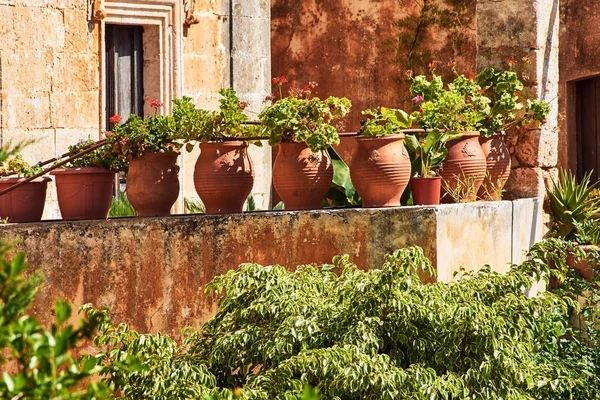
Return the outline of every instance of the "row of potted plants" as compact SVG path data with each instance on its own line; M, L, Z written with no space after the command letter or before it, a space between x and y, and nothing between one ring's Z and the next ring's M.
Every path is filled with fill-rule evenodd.
M248 118L244 111L247 106L232 89L222 89L219 111L197 109L189 98L174 100L173 116L156 115L145 119L134 115L124 122L117 116L111 118L112 130L106 133L107 145L72 162L69 168L54 171L60 209L64 219L106 218L109 210L115 171L127 171L127 195L138 216L167 216L179 193L177 157L183 147L190 152L198 142L201 151L194 170L195 187L209 214L241 212L254 183L253 165L247 150L249 144L261 145L257 138L268 137L270 146L280 145L273 169L273 184L288 210L317 209L330 188L333 176L333 164L326 150L339 142L339 123L349 112L351 105L349 99L332 97L322 100L312 95L317 84L312 83L302 88L291 87L284 96L285 77L273 78L278 94L259 115L259 125L247 124ZM495 186L502 185L510 171L510 156L499 134L507 127L544 120L550 108L544 101L521 102L519 92L524 88L515 72L486 69L475 78L458 74L451 62L450 66L456 77L446 85L433 65L430 78L407 71L415 110L412 114L385 107L364 111L365 119L356 140L358 149L350 167L351 178L366 207L397 206L407 186L412 183L413 204L438 204L441 196L447 201L463 201L477 198L496 199L499 191ZM26 191L20 187L9 196L0 196L0 214L14 222L36 219L16 217L14 201L8 199ZM26 167L17 165L22 159L7 166L9 171L28 174ZM150 105L157 110L163 105L154 99ZM47 177L38 185L45 188Z

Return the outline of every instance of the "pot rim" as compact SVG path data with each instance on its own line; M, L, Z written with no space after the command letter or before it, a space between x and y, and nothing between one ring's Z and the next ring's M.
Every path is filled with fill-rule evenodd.
M142 158L146 156L153 157L151 156L156 156L160 157L169 156L175 155L177 157L182 153L180 152L145 152L147 153L143 153L141 157L137 157L132 159L132 161L136 160L140 160Z
M458 133L462 133L461 137L457 138L456 140L467 137L467 138L474 137L479 137L481 136L479 131L462 131Z
M247 141L241 140L235 140L237 141L233 141L213 142L214 141L206 142L200 142L200 147L208 147L206 146L213 147L219 147L223 146L228 147L248 147L249 145Z
M0 177L0 183L17 183L26 179L27 178L15 177ZM45 183L52 181L51 177L44 176L43 177L39 177L27 183Z
M405 135L402 133L398 134L395 134L379 136L369 136L357 135L355 139L363 141L374 140L401 140L405 139Z
M49 173L51 175L55 175L88 174L105 174L109 173L112 174L116 173L101 167L74 167L72 168L62 168L54 170Z
M434 176L436 177L412 177L409 179L414 180L439 180L443 179L439 176Z

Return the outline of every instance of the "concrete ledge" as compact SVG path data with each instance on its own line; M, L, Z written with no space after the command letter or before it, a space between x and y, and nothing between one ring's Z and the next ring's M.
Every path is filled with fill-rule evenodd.
M537 226L540 204L535 198L513 202L475 203L429 207L408 207L381 209L348 209L299 212L263 212L218 216L177 216L166 218L146 218L116 219L104 221L52 222L0 226L0 232L12 239L20 239L19 249L26 251L31 265L41 268L46 278L46 285L36 300L34 310L44 322L52 319L52 305L56 297L68 298L77 306L90 302L99 307L108 306L116 321L126 322L142 332L164 332L176 334L185 326L198 327L215 313L214 299L202 295L203 286L215 276L226 272L244 262L285 265L292 268L299 264L329 262L335 254L348 254L360 267L375 268L380 266L385 254L399 248L414 245L421 246L437 267L440 280L450 281L457 268L476 269L487 263L495 270L503 271L541 235Z

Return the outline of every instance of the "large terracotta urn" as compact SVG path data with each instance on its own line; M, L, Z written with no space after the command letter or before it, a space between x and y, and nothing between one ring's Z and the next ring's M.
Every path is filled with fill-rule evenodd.
M411 165L410 158L404 144L404 134L376 137L356 137L357 150L352 159L350 170L352 182L361 197L363 207L381 207L400 206L400 199L409 182L411 173Z
M95 167L90 167L86 168L70 168L53 170L50 174L55 176L57 195L59 206L63 220L106 219L110 210L113 194L115 174L103 168Z
M463 202L474 201L486 175L487 164L485 155L479 142L479 132L463 132L462 137L449 141L446 145L449 153L443 163L440 173L442 180L442 202L446 203L450 203L458 201Z
M196 163L194 173L194 185L199 196L206 208L206 214L242 213L245 202L252 189L254 182L254 169L252 161L248 153L248 142L232 141L220 143L200 143L201 153Z
M482 185L478 192L478 197L483 200L490 201L496 201L501 200L501 193L510 175L511 169L511 158L509 150L504 140L504 132L495 133L490 137L480 137L479 141L486 158L487 172Z
M179 167L176 163L179 153L173 152L167 152L163 153L146 153L142 157L135 159L130 162L127 179L127 186L126 193L129 201L135 210L137 216L152 217L169 216L171 208L179 196L179 192L180 186L178 177Z
M0 219L7 219L9 223L32 222L37 222L41 220L44 209L48 182L52 180L47 177L41 177L33 180L1 196L0 197ZM0 192L24 180L26 178L13 178L0 178Z
M333 178L333 164L327 152L321 151L313 152L305 143L283 142L279 144L279 150L273 168L273 185L284 203L286 210L299 210L318 209L322 208L322 202L330 188Z

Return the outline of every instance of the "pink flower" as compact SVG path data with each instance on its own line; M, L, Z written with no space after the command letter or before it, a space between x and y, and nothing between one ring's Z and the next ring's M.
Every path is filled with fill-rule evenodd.
M419 95L415 97L411 100L416 104L417 104L425 100L424 99L422 96Z
M122 122L122 117L118 115L113 115L109 120L110 123L115 124L120 122L121 120Z
M150 100L149 104L151 108L157 109L163 106L163 103L158 99L152 99L154 100Z
M112 132L108 131L106 132L104 132L103 135L107 138L111 137L112 136Z
M405 76L410 78L414 75L414 71L411 69L409 69L405 71Z
M432 63L428 63L430 64L428 65L430 69L435 69L437 68L437 64L434 62L430 62Z

